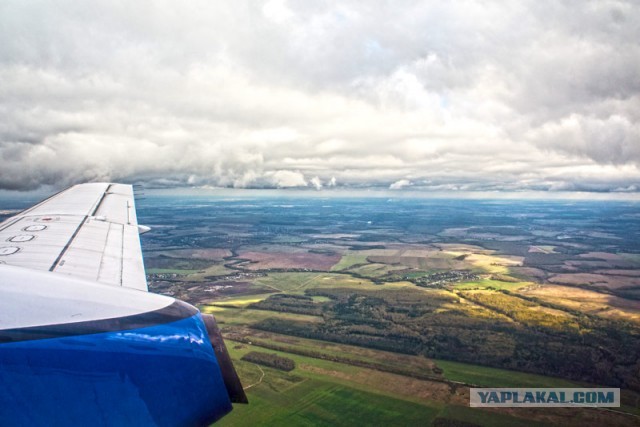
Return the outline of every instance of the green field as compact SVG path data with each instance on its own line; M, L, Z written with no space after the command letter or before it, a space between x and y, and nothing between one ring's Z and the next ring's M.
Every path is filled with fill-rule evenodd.
M442 418L464 422L473 425L500 427L524 427L549 426L549 423L538 422L528 419L518 418L496 412L480 411L467 406L457 405L448 405L438 414ZM452 423L453 426L457 425Z
M247 391L249 405L234 405L234 411L215 425L230 426L288 426L403 426L430 425L438 418L462 421L482 426L518 426L541 425L530 420L526 421L509 415L465 407L463 399L458 399L456 404L447 402L447 396L441 395L436 399L425 399L411 395L411 389L400 393L393 386L393 375L333 362L280 352L271 352L295 360L297 368L288 373L238 360L243 355L258 348L250 345L236 343L228 340L227 344L239 374ZM426 384L417 380L416 384Z
M417 380L366 368L278 351L267 350L251 345L235 342L227 339L227 346L247 393L249 405L235 405L232 412L216 424L224 426L284 426L288 427L307 426L401 426L456 425L455 421L481 426L601 425L624 421L624 425L633 425L634 419L627 415L584 409L531 409L518 412L506 410L488 410L468 407L468 395L462 388L454 392L442 384ZM587 385L554 378L446 361L436 360L437 364L444 370L445 377L457 381L474 382L483 386L540 387L574 387ZM239 360L244 354L255 350L284 356L295 361L297 367L289 373ZM631 413L638 412L635 408L623 405L621 409ZM432 392L430 399L423 396L425 390Z
M274 289L283 292L294 292L303 293L306 287L313 286L313 282L323 275L322 273L315 273L297 272L295 273L270 273L266 276L257 278L254 283Z
M381 425L402 426L429 425L438 411L434 408L359 390L330 382L309 379L282 392L275 391L266 385L260 385L248 393L250 405L234 405L234 411L215 425L228 426L315 426L351 426L356 425L377 426ZM272 374L272 370L267 368L268 374Z
M212 305L204 305L205 310L209 307L227 307L238 308L245 307L253 303L255 303L265 299L272 295L272 293L267 293L265 294L255 294L247 296L234 297L230 297L223 300L217 301Z
M557 378L494 368L449 361L441 360L436 360L437 365L442 368L444 377L451 380L487 387L581 387L579 383Z
M370 280L366 278L355 277L349 274L338 273L296 272L289 273L270 273L266 276L255 279L253 283L286 293L299 294L304 294L305 290L321 288L338 288L343 287L363 289L381 289L381 286L390 287L406 286L415 287L414 285L408 282L402 282L386 283L382 285L375 284Z
M311 355L317 359L330 360L340 360L355 366L376 366L390 372L401 372L415 377L422 376L441 377L441 375L434 373L433 368L437 365L432 361L420 356L415 356L370 349L362 347L303 338L296 338L278 334L262 332L244 335L245 341L250 341L256 346L264 347L266 349L279 349L292 354ZM216 313L217 319L224 319L224 313ZM224 322L232 325L235 319Z
M367 255L355 252L351 252L344 255L343 256L338 263L334 265L331 269L331 271L338 271L345 270L355 265L362 264L367 264Z
M215 305L213 306L202 306L201 310L205 313L214 314L220 323L232 325L245 325L269 318L276 318L288 320L293 320L311 322L322 322L322 317L299 314L274 312L263 310L257 310L244 308L230 307L225 307L221 305Z

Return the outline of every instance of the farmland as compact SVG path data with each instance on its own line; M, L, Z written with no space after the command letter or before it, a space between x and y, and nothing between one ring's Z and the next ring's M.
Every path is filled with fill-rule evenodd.
M216 317L252 404L237 407L222 425L350 425L356 420L363 425L446 425L454 420L461 425L591 425L613 420L620 425L636 425L640 387L640 306L640 225L633 204L520 202L347 199L219 199L210 196L187 199L164 197L146 199L138 208L140 221L158 229L142 237L150 289L187 300ZM591 409L517 410L482 410L468 407L468 387L473 386L611 386L623 388L623 407L611 414ZM249 352L275 354L296 363L290 373L240 360Z

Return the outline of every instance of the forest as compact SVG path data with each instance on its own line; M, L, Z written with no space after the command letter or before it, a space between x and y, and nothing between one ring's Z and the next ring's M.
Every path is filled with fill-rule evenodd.
M285 371L292 371L295 367L295 362L288 358L279 356L275 354L270 354L256 351L252 351L242 356L241 360L266 366Z
M637 359L637 350L640 346L640 335L637 328L624 322L604 319L578 312L574 314L542 306L507 293L488 291L461 291L457 293L441 291L395 290L369 291L351 288L309 289L304 296L274 295L261 302L251 305L250 308L315 315L321 312L324 322L294 321L268 318L254 324L254 328L277 333L362 346L375 349L478 364L613 386L640 390L640 363ZM314 303L311 296L321 296L329 298L328 302Z

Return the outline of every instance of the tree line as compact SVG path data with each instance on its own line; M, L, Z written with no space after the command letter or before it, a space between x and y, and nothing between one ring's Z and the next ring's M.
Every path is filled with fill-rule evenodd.
M273 354L266 353L260 352L252 351L241 357L241 361L242 360L266 366L285 371L292 371L295 367L295 362L291 359Z

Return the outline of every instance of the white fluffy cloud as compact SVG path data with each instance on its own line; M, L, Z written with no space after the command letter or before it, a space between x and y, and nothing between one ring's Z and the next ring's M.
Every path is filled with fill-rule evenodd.
M408 186L412 186L412 182L406 179L401 179L391 184L389 187L390 190L399 190Z
M310 180L311 185L312 184L316 190L318 190L322 189L323 186L322 181L317 175Z
M278 188L299 187L304 187L308 185L303 174L299 172L284 170L280 170L273 172L267 172L266 175L270 183L274 186Z
M58 2L8 0L0 3L0 189L30 189L46 184L60 187L87 180L143 181L158 185L202 185L261 188L309 187L319 189L339 186L424 190L561 190L637 192L640 183L640 5L633 1L541 2L464 1L444 3L403 1L393 2L194 1L181 4L172 1L86 2L69 0Z

